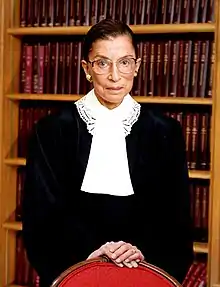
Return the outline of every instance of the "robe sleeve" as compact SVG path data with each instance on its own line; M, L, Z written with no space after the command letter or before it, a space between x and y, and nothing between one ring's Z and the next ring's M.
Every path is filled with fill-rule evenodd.
M160 244L155 250L156 260L160 266L162 268L173 276L181 283L182 283L193 260L193 246L192 225L192 221L190 213L190 199L188 173L186 158L185 145L184 138L182 134L182 130L180 124L176 122L172 122L170 130L164 137L166 154L165 155L163 180L164 186L161 186L161 199L160 206L163 213L161 216L161 224L158 226L160 239Z
M41 286L49 286L56 277L63 271L70 266L86 258L89 251L80 246L87 246L86 239L86 231L81 228L80 224L77 220L77 211L74 212L74 197L70 198L73 202L69 203L70 197L67 196L68 192L68 183L66 174L68 170L62 170L63 162L66 159L64 141L61 132L61 127L56 119L51 118L37 124L30 139L27 155L26 176L23 200L23 212L22 216L23 226L23 238L29 261L38 273L41 279ZM72 190L73 194L78 192L76 190ZM74 176L70 179L74 182ZM74 143L72 147L74 151Z

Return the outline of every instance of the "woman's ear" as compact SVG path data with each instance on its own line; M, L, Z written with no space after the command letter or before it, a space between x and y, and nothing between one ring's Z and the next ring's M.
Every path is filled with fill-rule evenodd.
M81 61L82 67L86 75L89 73L89 70L87 62L84 60Z
M87 81L88 80L91 84L92 82L92 77L90 72L88 66L87 62L84 60L82 60L81 63L85 73Z
M136 67L135 71L138 72L139 69L141 64L141 58L138 58L136 62Z

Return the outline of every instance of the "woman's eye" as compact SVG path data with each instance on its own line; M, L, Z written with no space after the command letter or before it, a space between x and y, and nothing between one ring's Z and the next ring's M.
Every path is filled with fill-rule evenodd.
M123 59L120 63L121 65L126 66L130 64L130 61L127 59Z
M99 67L104 68L102 67L107 67L108 65L107 61L103 60L100 60L97 62Z

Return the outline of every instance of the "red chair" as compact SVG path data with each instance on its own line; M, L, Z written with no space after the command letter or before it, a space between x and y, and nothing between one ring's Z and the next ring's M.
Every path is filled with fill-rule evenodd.
M139 267L130 269L131 268L124 267L122 268L117 266L106 258L102 257L81 262L71 267L62 273L53 283L51 287L123 287L181 287L182 285L169 275L161 269L154 266L145 262L140 263Z

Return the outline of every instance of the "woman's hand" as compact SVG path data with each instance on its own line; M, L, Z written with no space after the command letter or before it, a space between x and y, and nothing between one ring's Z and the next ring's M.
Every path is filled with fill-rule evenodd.
M118 266L123 267L124 265L130 268L138 266L138 262L143 261L144 257L140 250L135 246L131 245L130 243L126 243L122 241L118 241L120 242L108 242L100 247L100 248L91 253L87 259L89 259L97 257L102 255L106 255Z

